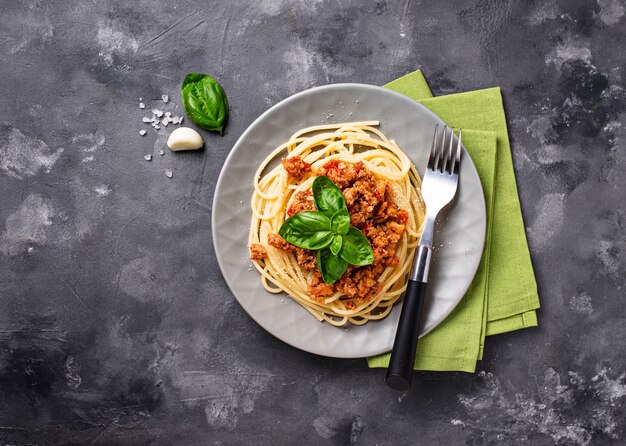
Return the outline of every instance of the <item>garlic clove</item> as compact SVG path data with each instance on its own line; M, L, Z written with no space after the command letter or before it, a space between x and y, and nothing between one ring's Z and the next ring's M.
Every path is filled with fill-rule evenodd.
M201 148L203 145L203 140L200 134L192 128L185 127L181 127L174 130L170 135L167 142L168 147L173 151L194 150Z

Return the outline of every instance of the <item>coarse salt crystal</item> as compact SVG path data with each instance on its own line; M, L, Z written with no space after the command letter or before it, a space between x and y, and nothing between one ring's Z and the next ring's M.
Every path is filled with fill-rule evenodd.
M147 117L143 117L142 120L145 123L150 123L151 121L151 119Z
M148 154L144 156L144 159L147 161L151 161L152 159L152 155L150 154Z
M141 109L145 109L145 104L142 102L139 103L139 108Z
M152 113L157 116L155 117L161 118L163 115L163 111L161 110L154 109L153 111L152 109Z
M160 126L158 125L154 125L154 128L157 130L161 129L160 128Z
M170 116L171 118L171 112L167 111L165 112L165 116L169 118Z
M165 170L165 174L168 178L172 178L173 176L173 171L171 169L167 169Z
M139 131L139 134L142 136L146 135L147 131L146 133L146 130L143 129Z
M163 120L161 122L163 126L167 126L168 124L168 120L165 118L163 118Z
M165 150L160 150L159 153L162 157L163 156L165 152L163 151Z
M169 96L165 94L161 96L162 100L164 103L168 103L169 101Z

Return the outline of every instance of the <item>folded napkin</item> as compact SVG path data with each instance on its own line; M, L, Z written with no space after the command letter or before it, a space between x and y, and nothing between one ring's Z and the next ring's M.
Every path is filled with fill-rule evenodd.
M494 88L438 97L433 97L421 71L415 71L384 86L404 94L418 101L431 110L450 126L463 129L463 142L477 168L485 194L487 213L487 231L484 251L476 275L465 296L452 313L439 326L419 340L414 369L419 370L475 372L477 360L482 359L485 336L503 333L537 325L536 310L539 306L539 299L524 228L513 167L503 104L500 89ZM388 367L389 354L368 358L369 367Z

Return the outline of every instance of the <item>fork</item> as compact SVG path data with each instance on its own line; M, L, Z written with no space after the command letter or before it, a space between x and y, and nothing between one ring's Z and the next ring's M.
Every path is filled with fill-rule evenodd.
M461 157L461 129L457 138L456 149L454 149L454 130L445 126L440 139L439 134L439 125L436 124L428 164L422 181L422 194L426 207L426 216L419 244L416 250L406 290L402 309L396 333L386 378L387 385L396 390L407 390L410 386L425 297L430 263L432 255L435 220L440 211L452 201L457 190ZM445 141L449 140L448 149Z

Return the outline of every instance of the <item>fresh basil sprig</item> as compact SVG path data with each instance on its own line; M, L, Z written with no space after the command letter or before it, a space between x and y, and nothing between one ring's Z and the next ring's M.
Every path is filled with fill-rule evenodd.
M279 231L280 236L291 243L299 247L307 249L316 250L323 248L329 245L332 241L334 234L331 229L331 220L323 214L313 211L307 211L296 214L283 223Z
M224 127L228 119L229 107L226 95L221 85L213 78L207 74L193 73L189 73L186 77L182 85L182 100L184 109L192 122L204 129L210 131L218 131L222 136Z
M323 214L330 218L334 216L336 212L342 211L349 216L345 200L341 191L332 180L326 176L319 176L313 181L312 190L316 209Z
M324 282L330 285L336 282L345 272L349 264L357 266L372 265L374 258L373 250L367 238L358 228L350 225L350 216L342 192L332 180L325 176L318 176L314 181L312 187L315 206L318 211L306 211L295 214L286 220L279 229L279 235L288 242L298 247L317 251L317 263Z
M340 256L333 255L330 249L317 250L317 263L323 279L327 284L331 285L334 283L343 275L347 268L348 262Z

